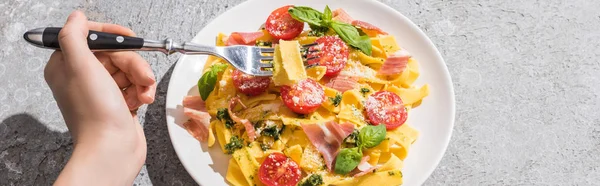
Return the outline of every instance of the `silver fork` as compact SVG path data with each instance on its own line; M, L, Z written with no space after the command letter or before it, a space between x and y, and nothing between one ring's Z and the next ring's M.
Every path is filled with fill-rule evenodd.
M177 52L185 54L198 54L213 55L221 58L228 62L236 68L244 73L256 76L273 76L272 71L267 69L273 68L273 64L268 62L273 60L273 57L268 55L274 53L274 48L267 48L251 46L235 46L219 47L187 42L180 44L168 39L161 41L125 36L102 32L94 31L89 31L87 39L89 48L93 51L121 51L125 50L136 51L159 51L168 55ZM39 47L60 50L60 46L58 40L58 35L61 28L57 27L48 27L29 30L22 37L31 44ZM306 62L316 58L307 58L307 54L318 50L307 50L314 45L314 44L303 45L304 51L303 57Z
M268 61L273 61L273 56L265 55L274 53L274 48L267 48L251 46L241 46L243 45L222 47L203 45L187 42L180 47L174 44L174 50L181 53L192 54L205 54L217 56L225 60L239 70L247 74L258 76L273 76L273 70L267 70L273 68L273 64ZM313 60L316 57L307 57L307 53L315 52L318 50L308 50L312 46L317 45L314 43L301 46L307 50L303 55L305 61Z

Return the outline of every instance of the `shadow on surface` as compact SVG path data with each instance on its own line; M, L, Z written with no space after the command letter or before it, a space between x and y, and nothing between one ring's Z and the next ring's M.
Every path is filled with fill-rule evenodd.
M3 120L0 127L0 160L3 164L0 165L0 185L51 185L55 180L71 155L72 151L72 144L70 134L51 131L46 128L43 124L34 117L25 113L13 115Z
M26 113L11 115L0 123L0 185L52 185L60 172L70 157L73 149L71 138L69 133L54 132L46 128L44 124L31 115ZM149 177L153 185L157 186L170 185L196 185L195 181L192 179L181 164L174 150L167 130L165 108L167 87L174 68L174 64L164 75L157 87L156 99L154 103L148 106L144 121L144 130L147 141L148 150L146 165Z
M191 178L182 165L175 152L170 139L166 123L166 115L165 111L166 97L169 82L175 65L172 65L159 82L160 82L157 86L156 97L155 102L147 107L144 122L144 131L147 139L148 153L146 163L147 168L150 179L154 185L158 186L169 185L196 185L194 180Z

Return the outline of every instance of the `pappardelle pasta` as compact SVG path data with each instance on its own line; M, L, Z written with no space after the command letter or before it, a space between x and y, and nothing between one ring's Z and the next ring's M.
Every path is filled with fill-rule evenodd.
M183 101L184 113L191 118L183 125L195 138L211 147L217 142L223 153L231 154L226 179L231 185L249 186L260 185L298 185L305 186L328 185L401 185L403 163L411 146L419 136L419 132L406 123L410 110L418 106L429 93L428 85L419 86L413 85L419 74L419 64L409 53L398 45L395 38L374 25L353 18L340 8L332 12L328 7L322 12L309 7L295 6L280 7L272 12L261 29L256 32L234 32L229 35L219 34L216 39L216 46L249 45L274 48L273 60L272 77L258 77L245 74L217 57L209 57L204 68L203 75L198 81L199 96L187 96ZM304 29L306 23L311 29Z

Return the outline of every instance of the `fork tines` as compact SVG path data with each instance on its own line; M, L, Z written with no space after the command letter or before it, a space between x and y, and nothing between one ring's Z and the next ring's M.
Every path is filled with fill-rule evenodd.
M311 44L306 44L301 46L301 50L303 61L306 62L310 60L314 60L319 58L316 56L309 57L307 56L311 53L318 52L321 50L317 49L311 49L312 46L315 46L319 44L317 43L309 43ZM260 48L261 53L269 54L274 53L274 48ZM262 56L261 61L271 61L273 60L273 56ZM272 63L266 63L260 66L264 68L268 68L272 67ZM319 64L307 65L305 64L307 69L308 68L318 65Z
M261 52L264 53L274 53L274 48L260 48ZM315 46L319 43L310 43L312 44L308 44L302 45L303 50L304 49L308 49L310 47Z

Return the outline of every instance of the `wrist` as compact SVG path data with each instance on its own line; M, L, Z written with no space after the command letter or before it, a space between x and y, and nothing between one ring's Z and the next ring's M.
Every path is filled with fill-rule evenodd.
M88 130L84 131L80 131L78 141L74 143L74 148L73 153L67 164L56 181L56 185L131 185L142 167L146 157L146 146L145 139L136 137L135 134L119 132L120 130ZM84 134L87 132L91 134Z

